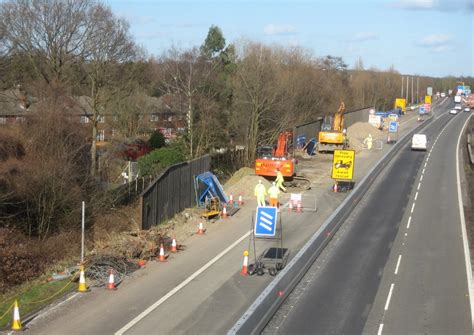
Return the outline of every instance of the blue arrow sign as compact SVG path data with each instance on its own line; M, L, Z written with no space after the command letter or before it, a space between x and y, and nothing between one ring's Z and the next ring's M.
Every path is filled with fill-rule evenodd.
M394 121L390 121L389 124L389 131L390 133L394 133L397 132L398 126L398 122Z
M268 237L275 236L276 231L277 213L277 207L257 207L256 215L255 226L254 230L255 236Z
M424 106L420 106L419 109L419 114L424 114L425 112L425 107Z

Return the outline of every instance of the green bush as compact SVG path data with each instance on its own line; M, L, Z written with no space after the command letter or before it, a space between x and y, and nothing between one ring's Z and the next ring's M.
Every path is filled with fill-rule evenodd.
M185 161L186 157L181 147L177 146L170 146L154 150L148 154L140 158L138 161L141 176L152 175L156 174L162 170L172 165Z
M149 140L149 145L150 145L152 149L158 149L164 147L165 145L166 144L164 135L159 131L154 131L151 136Z

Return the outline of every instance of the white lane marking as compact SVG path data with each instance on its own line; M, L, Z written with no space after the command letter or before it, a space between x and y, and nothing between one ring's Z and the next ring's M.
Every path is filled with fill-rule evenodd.
M474 325L474 288L472 274L472 267L470 259L470 255L469 246L467 238L466 226L465 221L461 189L460 174L459 160L460 142L463 132L464 134L465 129L468 124L472 114L467 118L467 119L459 135L457 143L456 152L456 176L457 184L458 202L462 232L464 255L466 265L466 269L469 292L471 316L471 325Z
M419 182L417 188L417 190L419 190L421 186L421 182Z
M115 331L115 335L122 335L139 322L154 310L166 301L193 280L215 263L237 245L250 235L251 231L250 230L236 241L216 256L203 266L174 288L156 302L150 306L136 317L116 332Z
M410 216L408 219L407 225L406 228L409 229L412 217Z
M390 301L391 299L392 294L394 286L394 283L392 283L390 288L386 303L384 309L386 311L388 310Z
M418 195L418 190L415 195L414 199L416 202Z
M424 168L428 167L427 166L427 160L424 165Z
M415 207L415 203L413 203L412 206L411 211L411 215L413 212Z
M396 267L394 274L397 275L398 273L399 266L401 261L402 255L399 255Z
M385 326L381 323L379 326L378 330L377 335L382 335L383 326Z
M423 173L420 177L420 183L423 179Z

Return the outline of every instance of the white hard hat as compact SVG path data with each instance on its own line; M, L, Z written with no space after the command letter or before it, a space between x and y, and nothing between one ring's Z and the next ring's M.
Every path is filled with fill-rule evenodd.
M274 182L272 182L272 185L275 186L277 184Z
M260 185L262 183L261 179L259 179L258 182Z

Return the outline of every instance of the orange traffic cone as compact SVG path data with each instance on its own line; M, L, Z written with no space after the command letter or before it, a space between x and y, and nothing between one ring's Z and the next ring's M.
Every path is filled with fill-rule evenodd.
M169 255L165 254L164 249L163 243L160 244L159 259L158 257L159 262L166 262L166 258L167 259Z
M107 290L115 290L117 289L115 285L115 281L114 276L112 268L110 271L108 283L106 287Z
M333 192L338 192L338 186L336 181L333 187Z
M11 329L16 331L17 330L21 330L22 328L20 317L19 308L17 300L15 300L13 312L13 320Z
M234 195L230 194L229 199L229 203L232 205L234 201L233 200L233 196Z
M290 199L289 204L288 211L291 212L293 211L293 203Z
M222 218L228 218L226 206L225 204L223 207L222 216Z
M205 233L206 229L203 228L203 224L204 223L200 222L198 228L197 234L199 235L203 235Z
M138 260L137 264L141 267L145 267L146 264L146 260L142 259Z
M177 248L177 243L175 238L173 238L172 241L171 247L171 251L172 253L176 253L178 251Z
M243 201L242 197L240 194L238 200L238 205L241 206L244 204Z
M243 276L247 276L248 274L248 256L249 254L247 250L245 250L243 254L244 256L243 264L242 269L240 273Z
M299 201L297 204L297 212L302 212L301 204Z
M86 292L88 291L85 280L84 265L81 264L80 267L80 276L79 281L78 292Z

